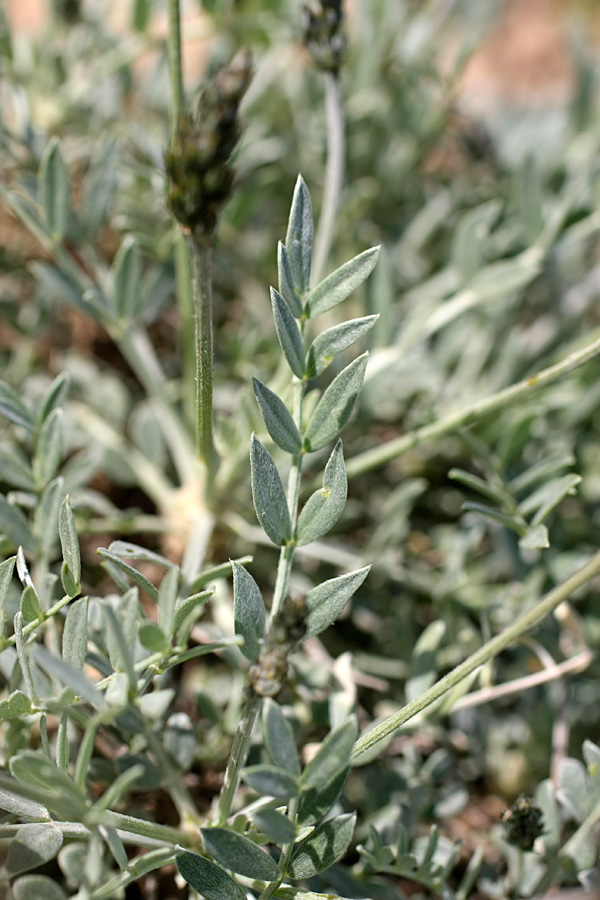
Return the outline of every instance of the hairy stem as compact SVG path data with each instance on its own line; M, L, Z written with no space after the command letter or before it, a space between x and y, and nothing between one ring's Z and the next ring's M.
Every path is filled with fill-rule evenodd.
M345 138L344 116L342 103L339 77L327 71L324 75L325 87L325 103L327 127L327 157L323 201L316 235L312 277L314 285L323 277L325 267L331 251L344 176Z
M566 358L534 375L486 397L474 402L458 412L450 414L438 420L364 452L347 461L346 465L347 475L349 479L375 469L387 463L413 448L429 440L451 432L476 421L484 416L501 409L576 369L600 353L600 337L582 349L569 354Z
M178 121L183 109L184 100L182 72L180 4L178 0L169 0L168 56L169 66L169 74L171 90L171 137L175 135Z
M213 304L212 281L212 242L210 238L196 240L189 238L188 243L192 264L192 282L194 306L196 352L196 445L199 458L205 464L207 472L206 491L209 498L214 488L214 479L218 466L218 456L214 445L213 432Z
M600 550L585 564L566 580L543 596L534 607L517 618L514 622L488 641L480 648L420 696L362 736L356 743L353 750L353 758L358 757L396 730L400 726L428 707L444 694L459 683L476 669L491 660L531 628L540 622L562 602L571 597L574 591L586 584L590 579L600 571Z
M245 765L250 746L253 727L261 707L262 700L252 689L248 688L240 721L235 735L230 754L219 799L217 824L221 826L225 825L229 816L238 782L240 769Z

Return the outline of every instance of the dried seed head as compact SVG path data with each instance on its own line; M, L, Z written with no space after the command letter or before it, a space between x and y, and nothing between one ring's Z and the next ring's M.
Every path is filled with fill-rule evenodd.
M165 168L168 179L167 201L175 219L196 238L212 234L216 227L219 213L229 198L235 173L228 161L240 136L239 105L251 79L251 54L246 49L237 54L228 66L222 69L200 94L195 116L186 113L180 117L175 135L165 154Z
M305 0L303 8L303 23L304 41L316 65L322 70L337 75L340 67L347 43L346 37L343 27L343 0Z
M501 820L504 826L506 841L526 851L532 850L535 841L544 831L542 819L543 817L542 810L537 806L532 798L520 795L510 809L503 812Z

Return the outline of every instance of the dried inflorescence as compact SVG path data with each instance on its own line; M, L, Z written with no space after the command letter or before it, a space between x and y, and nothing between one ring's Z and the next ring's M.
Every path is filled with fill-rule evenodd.
M323 70L337 76L347 44L346 36L343 27L343 0L306 0L303 9L303 21L304 41L316 65Z
M165 154L165 168L168 179L167 196L168 205L178 222L197 239L212 234L216 227L218 215L230 196L235 172L228 161L240 137L239 106L251 80L252 69L250 52L244 49L236 55L229 65L222 69L200 94L195 115L185 113L180 117L175 135Z
M249 676L251 687L260 697L275 697L282 689L286 680L288 671L288 658L306 634L306 605L303 597L295 595L287 598L278 614L274 618L271 626L266 636L257 661L250 669Z
M542 811L532 798L520 794L510 810L505 810L502 816L506 839L510 843L526 851L532 850L535 840L544 832Z

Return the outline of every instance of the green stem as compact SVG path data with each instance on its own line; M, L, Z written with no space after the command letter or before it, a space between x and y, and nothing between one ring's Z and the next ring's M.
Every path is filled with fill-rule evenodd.
M191 836L177 829L115 812L107 809L98 815L98 824L103 824L116 829L164 842L171 845L180 845L186 848L192 848L199 843L199 840L193 840ZM90 817L96 819L95 815Z
M114 897L120 895L120 889L126 886L139 878L144 874L172 863L175 855L171 848L158 848L140 856L132 861L126 870L120 873L108 882L89 893L89 900L110 900Z
M176 227L175 239L176 293L177 300L180 335L179 339L181 359L182 401L185 421L192 432L195 421L195 393L194 389L195 373L195 344L193 323L194 315L194 310L190 253L185 237L180 228Z
M287 868L295 846L295 840L282 847L281 855L278 864L280 875L278 879L268 884L257 900L269 900L277 891L283 882ZM298 810L299 800L297 797L289 799L288 812L287 817L295 827Z
M261 697L248 687L240 721L233 742L218 803L218 815L217 824L221 826L225 825L229 816L239 778L239 771L245 764L250 747L253 727L262 703Z
M344 117L339 77L328 72L324 74L325 86L325 103L327 126L327 157L323 201L316 236L312 278L315 285L323 276L325 266L329 257L334 236L336 219L339 207L344 175L345 140L344 131Z
M600 571L600 550L585 564L562 583L551 590L530 610L524 613L497 635L492 638L449 673L437 682L420 696L362 736L354 746L352 757L357 758L429 706L478 668L499 654L532 627L540 622L562 602L570 598L574 591L586 584L590 579Z
M346 464L347 478L352 478L377 468L400 456L409 450L433 438L449 433L501 409L576 369L600 353L600 337L582 349L569 354L566 358L534 375L489 396L474 402L458 412L453 413L438 420L362 453L349 460Z
M171 134L173 138L177 128L177 124L183 110L184 98L182 73L180 5L179 0L169 0L168 56L169 66L169 74L171 90Z
M192 265L192 283L194 307L196 351L196 445L199 458L205 464L207 472L206 490L209 497L214 489L214 479L218 466L218 456L214 445L213 432L213 305L212 282L212 244L211 237L200 240L189 238L188 243Z

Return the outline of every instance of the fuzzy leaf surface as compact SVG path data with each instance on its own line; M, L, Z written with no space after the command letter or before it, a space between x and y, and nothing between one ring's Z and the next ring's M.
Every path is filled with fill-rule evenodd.
M375 267L380 250L379 246L368 249L337 269L317 285L310 294L306 304L305 310L309 318L313 318L333 308L345 299L365 281Z
M46 824L26 824L21 826L11 842L6 860L6 869L11 877L42 865L55 857L63 844L63 835L59 828Z
M358 724L355 716L351 716L331 732L324 741L315 755L305 768L301 777L300 784L303 791L318 787L328 783L349 766L353 746L358 736Z
M16 561L16 557L12 556L0 563L0 630L4 620L4 610L12 579Z
M114 260L111 272L113 280L113 291L114 311L119 319L125 322L130 322L135 318L141 300L145 299L142 294L140 282L142 271L140 255L134 241L131 236L127 236L119 248Z
M299 175L295 186L287 229L285 244L295 285L302 297L309 291L312 259L313 221L310 195L303 178Z
M271 300L274 319L279 342L291 370L298 378L302 379L305 372L305 356L302 338L299 328L287 302L281 294L271 287Z
M300 296L294 285L294 281L288 254L285 245L280 241L278 244L277 259L278 267L278 280L279 292L288 304L290 309L295 317L298 318L302 317L303 308Z
M75 583L80 586L81 578L81 562L79 545L73 513L67 496L63 501L60 508L58 523L59 535L63 558Z
M320 449L339 435L351 415L354 405L362 387L368 360L368 352L356 359L340 372L325 391L312 415L305 432L304 439L305 449L310 452Z
M21 691L17 690L10 694L8 698L0 700L0 720L7 720L19 718L28 714L31 712L31 701L29 697Z
M279 546L287 542L291 537L291 522L284 489L281 479L271 455L257 438L253 435L251 441L250 459L253 502L259 522L266 534L273 543Z
M263 719L263 733L267 750L273 762L276 766L289 772L295 777L300 775L300 765L294 735L291 727L278 703L271 698L267 698L264 702L262 715Z
M343 454L342 443L339 439L326 465L323 480L323 487L313 493L304 506L299 517L296 530L296 541L298 546L303 546L312 542L328 532L335 524L342 513L345 506L347 495L347 480Z
M302 794L298 816L298 823L303 826L312 824L320 819L328 813L341 795L346 784L351 766L341 770L329 781L310 789Z
M379 318L378 314L351 320L332 327L323 332L315 338L308 352L306 370L306 376L311 379L324 371L331 363L335 356L351 346L371 329Z
M255 765L241 770L241 778L257 793L283 799L287 799L298 794L298 787L296 779L289 773L274 766L264 765Z
M104 696L93 683L80 669L53 655L40 645L35 645L34 657L39 666L47 672L50 676L55 678L81 698L89 703L96 709L102 709L105 704Z
M66 616L62 638L62 657L65 662L76 669L82 669L85 662L88 634L88 597L83 597L70 605Z
M36 547L34 538L31 531L29 523L26 517L19 508L7 501L4 497L0 496L0 532L5 534L12 544L17 547L22 546L25 551L31 552L35 552Z
M246 877L268 881L273 881L277 879L279 874L277 866L271 856L246 837L224 828L200 828L201 833L204 844L216 862L228 869Z
M68 172L57 138L52 138L48 144L43 154L38 175L38 189L47 227L54 240L59 241L65 236L68 226L70 214L70 186Z
M207 900L246 900L246 892L221 868L202 856L189 852L176 855L175 860L180 873L186 882Z
M282 400L273 392L257 379L253 378L254 391L262 418L270 436L277 445L290 454L297 454L302 446L302 438L292 417Z
M0 382L0 414L16 425L25 428L29 431L33 430L35 426L34 421L28 409L20 399L16 391L8 384L4 382Z
M309 878L327 869L343 856L352 841L356 818L356 813L340 815L322 824L298 845L291 858L287 871L290 877L296 879L304 879Z
M49 877L42 875L25 875L14 882L12 886L12 893L15 900L40 900L41 897L45 900L68 900L67 895L59 884Z
M355 571L326 581L312 589L306 597L306 605L308 609L306 620L306 633L304 639L311 636L318 634L334 622L350 598L363 583L370 569L370 565Z
M293 825L287 817L276 810L267 808L262 808L252 812L252 819L261 831L262 831L275 843L281 846L295 840L296 833Z
M152 600L158 601L159 592L157 588L139 571L125 562L113 553L104 548L98 548L96 552L104 559L113 565L121 572L130 578L135 584L149 595Z
M54 476L59 466L63 451L63 409L57 408L45 420L40 432L36 446L36 450L33 462L33 469L36 480L40 486L45 486Z
M255 580L244 567L236 563L232 563L233 574L234 616L235 633L241 635L244 639L244 645L239 648L244 656L253 663L259 658L260 642L264 633L266 618L266 612L261 592Z

